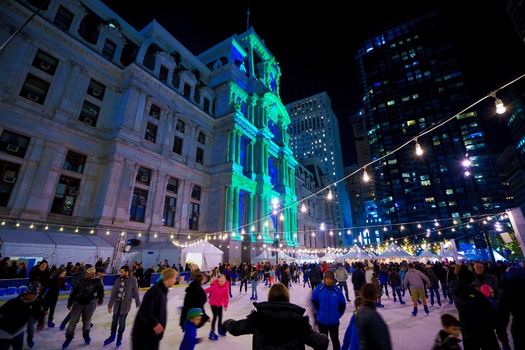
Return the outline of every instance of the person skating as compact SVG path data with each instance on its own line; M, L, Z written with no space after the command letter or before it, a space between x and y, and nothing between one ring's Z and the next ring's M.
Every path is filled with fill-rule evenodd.
M203 310L199 308L193 308L188 311L186 320L183 327L184 336L179 348L179 350L193 350L196 344L202 342L202 338L197 338L197 325L199 325L201 321L203 313Z
M123 334L125 330L126 319L134 299L137 308L139 308L141 303L140 298L137 279L132 275L129 274L129 266L122 266L119 271L120 275L115 281L113 286L108 304L108 311L109 313L113 312L110 337L104 341L104 345L108 345L114 341L116 336L116 346L118 347L122 344ZM117 325L118 327L118 336L117 333Z
M407 289L409 284L410 284L412 300L413 300L413 310L412 315L416 316L418 312L418 300L422 300L425 312L428 316L429 312L425 295L424 284L430 285L430 279L421 272L414 268L414 263L408 263L408 270L404 277L404 288Z
M68 300L67 307L71 312L70 320L66 332L66 339L62 346L63 350L67 348L73 339L76 326L82 316L83 325L82 330L83 336L85 343L89 345L91 341L90 334L91 317L96 304L102 305L104 298L104 288L101 280L95 275L96 271L95 267L89 267L86 271L85 277L76 284L71 293Z
M214 332L216 323L219 335L226 336L226 333L222 321L223 309L227 312L229 301L229 288L228 283L224 275L220 275L218 279L212 282L211 286L204 290L205 293L209 294L209 303L211 307L213 316L212 317L211 328L209 336L209 339L214 340L218 340L218 335Z

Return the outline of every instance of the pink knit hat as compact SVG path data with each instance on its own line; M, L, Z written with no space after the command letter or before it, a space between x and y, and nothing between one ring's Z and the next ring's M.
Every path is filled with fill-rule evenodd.
M489 297L490 293L493 292L493 288L487 284L483 284L480 289L483 294L487 297Z

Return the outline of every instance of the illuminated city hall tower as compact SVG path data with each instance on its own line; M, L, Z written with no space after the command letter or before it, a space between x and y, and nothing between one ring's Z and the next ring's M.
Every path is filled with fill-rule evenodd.
M213 179L209 191L210 214L214 212L215 222L209 222L209 229L224 233L220 236L229 241L227 247L219 240L227 261L247 261L265 245L280 243L283 247L297 247L297 207L290 204L296 202L295 185L295 168L297 163L289 146L288 129L290 118L279 96L279 81L281 74L278 63L251 27L246 33L233 36L197 57L211 70L210 87L215 91L215 115L220 121L214 130L215 140L210 174Z

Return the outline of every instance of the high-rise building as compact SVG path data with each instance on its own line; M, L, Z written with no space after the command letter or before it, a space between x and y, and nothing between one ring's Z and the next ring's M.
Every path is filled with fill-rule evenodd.
M352 225L350 202L344 181L340 181L344 176L344 171L338 121L332 109L330 99L326 92L322 92L285 105L290 117L290 125L288 131L290 135L290 147L296 159L300 160L309 157L318 157L324 165L327 172L330 184L337 183L326 188L326 194L332 191L334 202L334 221L331 226L337 233L340 238L337 246L342 247L348 246L351 242L346 240L343 234L339 235L339 231L343 231Z
M385 225L372 237L379 241L391 238L410 236L412 240L424 238L431 241L454 237L452 230L435 231L438 226L446 227L462 222L463 218L503 211L506 207L505 197L476 109L462 110L472 102L459 61L444 19L439 11L433 11L404 22L384 28L362 42L356 56L363 106L363 115L369 146L371 166L366 169L374 184L379 217ZM465 167L462 162L466 157L471 161L471 177L464 176ZM432 127L454 116L459 111L463 111L437 129ZM424 150L423 155L417 157L415 149L419 145Z

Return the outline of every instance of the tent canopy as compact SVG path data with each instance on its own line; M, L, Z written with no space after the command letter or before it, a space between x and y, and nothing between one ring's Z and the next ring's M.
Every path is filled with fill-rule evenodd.
M253 261L256 262L263 262L268 261L268 263L271 259L271 254L269 253L265 250L263 250L260 254L252 258Z
M420 254L415 257L420 258L436 259L440 258L435 254L427 250L423 250Z
M371 256L354 243L354 246L345 254L341 256L341 259L359 259L359 260L363 259L367 259L371 258Z
M181 261L184 266L188 261L195 264L203 271L207 271L221 264L223 259L223 251L206 241L202 241L194 245L182 249L181 254Z
M0 230L0 237L2 243L1 252L3 256L26 258L42 258L36 260L46 259L50 265L56 265L65 264L68 262L81 262L93 264L101 257L105 258L113 256L114 247L101 237L49 232L37 232L30 230Z
M147 242L138 246L132 247L128 253L123 253L121 259L121 265L127 263L131 265L134 261L142 262L145 270L151 267L157 265L167 259L170 266L178 262L181 254L181 248L176 246L170 242Z
M413 256L402 249L394 243L392 242L388 248L381 254L377 257L380 258L413 258Z

